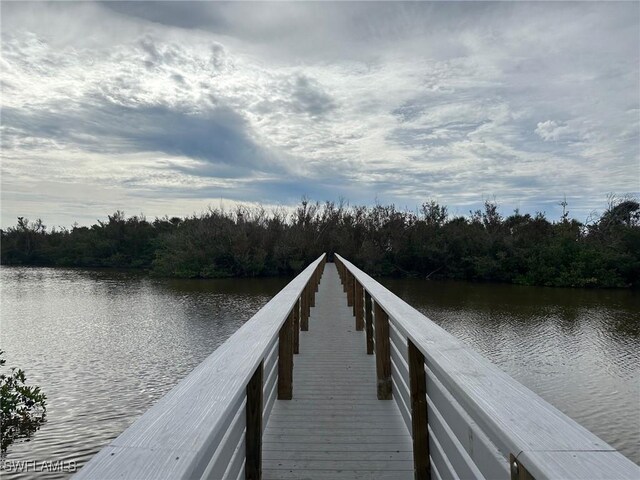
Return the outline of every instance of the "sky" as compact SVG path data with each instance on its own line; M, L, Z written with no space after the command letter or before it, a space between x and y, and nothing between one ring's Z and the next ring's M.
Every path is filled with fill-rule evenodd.
M355 205L392 204L412 210L430 199L448 205L450 213L464 216L487 200L496 200L504 213L543 211L557 220L565 195L571 217L583 221L606 206L607 194L638 194L640 187L640 2L507 3L421 2L221 3L205 2L3 3L1 7L1 227L14 226L17 217L40 218L49 226L90 225L119 209L129 215L180 216L236 205L292 206L304 197L319 201L343 199Z

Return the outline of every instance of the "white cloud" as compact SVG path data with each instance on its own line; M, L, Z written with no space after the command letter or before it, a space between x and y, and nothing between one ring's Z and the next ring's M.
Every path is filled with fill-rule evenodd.
M557 122L553 120L548 120L543 122L539 122L535 130L536 134L545 141L552 141L559 140L562 136L568 132L568 128L566 125L562 125Z
M571 212L587 211L603 202L605 193L637 190L639 152L640 122L639 24L637 4L481 3L278 4L197 3L185 8L178 3L140 4L2 4L2 146L3 226L12 223L28 194L21 185L36 172L47 175L56 198L82 203L81 185L98 182L122 192L123 210L135 197L160 195L205 203L221 197L247 201L292 202L305 193L323 200L345 196L355 202L394 201L413 206L432 196L464 211L488 195L525 211L539 209L565 194L581 199ZM35 187L28 204L62 223L72 223L71 214L56 215ZM92 218L106 214L97 204Z

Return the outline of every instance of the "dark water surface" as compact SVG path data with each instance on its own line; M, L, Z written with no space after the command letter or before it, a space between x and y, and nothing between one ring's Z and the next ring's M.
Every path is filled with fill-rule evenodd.
M2 305L0 331L0 348L6 351L7 366L18 366L25 370L30 384L39 384L48 397L47 421L29 442L19 442L9 446L4 466L12 466L12 461L33 461L38 469L44 468L42 462L74 461L80 466L130 424L232 334L290 280L282 278L271 279L177 280L154 279L134 273L61 269L2 268L0 272ZM34 474L32 467L29 476L0 471L2 478L28 478ZM69 474L43 472L37 476L60 478Z
M79 466L130 424L217 347L287 283L289 279L163 280L125 272L52 269L5 268L0 270L1 315L0 348L6 351L7 365L23 367L31 384L39 384L48 397L47 421L29 442L21 441L10 446L4 461L75 461ZM417 280L383 280L389 288L453 334L468 343L534 391L639 463L640 423L640 295L629 291L598 291L432 282ZM50 479L66 476L60 472L43 475ZM34 474L9 475L5 478L25 478Z
M458 282L438 282L410 279L383 279L384 285L446 330L468 344L517 380L636 462L640 464L640 293L626 290L597 290L531 287L497 284L477 284Z

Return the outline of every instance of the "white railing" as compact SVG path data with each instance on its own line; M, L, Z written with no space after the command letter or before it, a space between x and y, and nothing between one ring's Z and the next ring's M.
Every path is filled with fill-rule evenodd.
M298 349L299 329L307 330L309 314L326 260L324 253L293 280L225 342L119 436L92 458L74 478L107 479L115 478L148 479L210 478L221 479L260 478L261 458L261 436L276 398L291 399L293 355Z
M448 333L352 264L336 254L335 260L356 319L356 329L366 331L368 353L376 354L378 398L395 400L413 437L416 478L453 479L457 478L514 479L640 479L640 468L609 445L509 376L482 356Z

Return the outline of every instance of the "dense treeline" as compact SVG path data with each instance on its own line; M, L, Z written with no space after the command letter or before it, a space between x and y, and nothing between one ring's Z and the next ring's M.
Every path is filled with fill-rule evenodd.
M419 212L400 211L393 206L350 206L329 202L321 204L303 201L291 215L282 210L268 212L263 209L239 208L233 211L211 210L204 214L187 218L158 218L153 221L137 216L127 218L119 211L94 226L47 230L40 220L32 222L19 217L17 225L1 232L1 262L6 265L143 268L162 276L210 278L232 276L286 275L296 272L323 252L339 252L373 275L398 275L508 282L530 285L595 287L619 287L640 286L640 205L634 198L610 199L608 207L600 217L585 225L564 215L558 222L551 222L541 213L534 215L514 213L506 218L500 215L496 203L486 202L484 209L473 212L467 217L449 215L446 207L430 202L423 204Z

